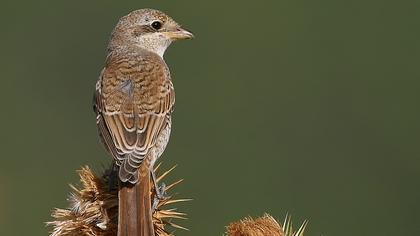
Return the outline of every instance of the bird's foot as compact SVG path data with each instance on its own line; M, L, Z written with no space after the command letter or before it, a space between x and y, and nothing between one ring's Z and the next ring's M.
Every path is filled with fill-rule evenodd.
M166 191L166 187L165 183L162 182L159 187L158 181L155 175L154 171L151 171L151 175L154 187L155 192L152 206L152 210L155 211L158 207L160 202L165 200L169 198L170 196L167 195Z
M169 198L169 196L166 191L166 184L162 182L163 183L159 186L158 187L157 192L156 190L156 195L159 200L164 200L168 198Z
M152 206L152 210L155 211L158 207L160 202L165 200L171 197L166 193L166 187L165 183L163 183L159 186L156 185L155 189L155 193Z
M155 192L155 196L160 200L163 200L169 197L166 193L166 187L165 183L162 183L159 187L158 181L155 175L154 171L152 171L151 174L154 187Z

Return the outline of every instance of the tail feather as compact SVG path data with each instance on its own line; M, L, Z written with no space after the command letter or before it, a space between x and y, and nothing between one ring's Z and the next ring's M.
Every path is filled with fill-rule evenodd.
M147 174L139 174L139 172L144 172L141 170L136 172L137 179L140 179L135 184L120 182L119 195L119 207L118 222L119 220L118 229L118 236L155 236L152 219L151 198L150 193L151 189L150 178L150 174L147 169Z

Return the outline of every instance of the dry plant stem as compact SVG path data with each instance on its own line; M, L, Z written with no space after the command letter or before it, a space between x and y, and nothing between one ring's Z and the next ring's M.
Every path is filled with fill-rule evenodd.
M139 171L139 180L134 186L133 184L120 182L119 185L119 203L118 226L118 236L155 236L153 224L151 205L151 198L150 191L151 193L150 175L148 170L146 168L146 172Z
M82 185L78 188L72 186L72 191L68 199L69 205L68 209L54 209L52 213L53 221L46 223L53 227L50 236L116 236L118 228L118 208L119 206L117 174L116 170L112 167L106 170L102 176L97 176L87 166L78 171ZM173 236L173 229L186 229L174 223L173 219L185 219L186 214L179 212L174 208L166 209L169 205L181 203L191 199L176 199L171 196L157 202L157 207L152 214L152 219L154 234L153 236ZM149 200L155 198L155 193L152 182L149 182L149 187L144 189L149 189ZM166 191L170 190L183 181L179 180L166 186ZM174 169L172 168L157 176L159 181ZM153 201L148 204L146 200L144 204L149 207ZM155 168L156 172L160 165Z

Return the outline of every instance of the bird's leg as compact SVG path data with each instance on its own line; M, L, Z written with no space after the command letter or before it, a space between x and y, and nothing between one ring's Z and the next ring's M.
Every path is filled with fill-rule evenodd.
M163 183L159 186L157 182L156 176L153 170L151 172L152 180L154 184L155 194L153 201L152 208L152 212L154 212L157 208L159 204L160 201L163 200L167 199L169 196L167 196L166 191L166 187L165 183Z
M163 200L167 198L168 197L166 193L166 185L163 183L159 186L157 182L157 179L154 171L153 170L151 171L152 179L154 186L157 198L160 200Z

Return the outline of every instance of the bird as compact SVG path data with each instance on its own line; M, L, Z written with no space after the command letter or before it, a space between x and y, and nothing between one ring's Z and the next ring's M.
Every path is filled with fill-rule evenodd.
M164 198L164 188L157 186L156 179L153 169L154 164L164 151L168 143L172 124L171 118L175 103L175 92L169 69L163 58L165 51L173 41L193 38L193 34L184 28L170 17L161 11L153 9L140 9L131 12L120 19L112 32L107 49L107 55L104 67L95 86L94 101L94 111L96 115L96 122L101 140L107 150L111 155L118 169L119 189L119 224L118 235L154 235L151 219L150 183L151 177L158 198ZM141 229L133 225L145 220L142 224L148 226Z

